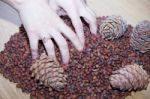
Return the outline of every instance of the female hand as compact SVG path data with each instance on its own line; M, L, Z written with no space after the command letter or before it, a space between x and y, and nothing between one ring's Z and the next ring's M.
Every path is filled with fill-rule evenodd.
M17 10L19 14L23 24L25 28L26 29L30 44L31 51L33 59L37 58L38 56L38 40L42 40L46 49L48 55L56 59L55 53L54 44L51 39L52 38L54 39L58 46L60 50L64 64L67 64L69 61L69 52L67 43L64 37L63 36L67 37L80 52L83 49L84 45L84 36L82 23L79 17L83 17L87 23L89 23L92 34L96 34L97 30L96 22L96 18L95 14L91 11L87 5L86 6L85 0L49 0L49 3L48 0L3 0L1 1L5 2L10 5ZM59 11L60 13L60 9L64 11L68 14L71 19L75 29L76 33L73 32L60 18L57 14L56 12Z
M64 64L67 64L69 60L69 52L67 43L63 35L69 39L80 52L83 48L83 46L80 41L77 35L63 22L60 18L49 6L47 0L26 0L20 7L18 11L20 15L21 19L26 30L29 38L31 51L32 52L32 56L34 59L38 57L38 41L41 40L43 41L44 45L49 56L52 57L56 58L55 53L54 44L51 39L52 38L54 39L58 46L60 50Z

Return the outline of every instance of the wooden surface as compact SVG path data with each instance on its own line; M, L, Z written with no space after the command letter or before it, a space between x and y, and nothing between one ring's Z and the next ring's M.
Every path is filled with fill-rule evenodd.
M146 19L150 20L150 0L87 0L89 5L91 6L91 8L95 10L98 16L117 15L119 15L123 16L124 19L126 19L128 23L133 25L134 26L140 21ZM8 10L6 11L5 7L1 7L4 4L0 3L0 33L1 37L0 42L0 50L3 50L4 46L4 42L5 44L9 39L12 34L18 31L18 24L20 22L14 22L19 20L16 17L14 13L12 13L10 15L11 10L10 9L8 14ZM29 99L29 94L22 93L21 90L16 88L14 83L10 82L1 75L0 76L0 99ZM133 93L132 96L127 97L127 99L150 99L150 86L149 84L148 90L140 92ZM11 17L11 19L8 18ZM12 18L13 16L13 20Z

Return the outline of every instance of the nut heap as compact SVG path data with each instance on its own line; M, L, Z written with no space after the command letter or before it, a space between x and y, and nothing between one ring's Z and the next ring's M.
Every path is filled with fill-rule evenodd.
M58 63L58 62L55 61L49 57L44 53L40 56L40 58L36 60L34 64L32 65L30 69L32 72L32 77L35 77L35 79L40 81L40 83L45 85L45 86L49 87L50 91L52 87L54 89L56 89L54 90L61 91L63 89L66 84L66 74L65 76L64 71Z
M119 89L123 91L139 90L146 89L149 83L149 76L146 71L142 68L143 67L136 64L132 64L134 65L127 65L123 68L119 69L121 70L114 71L112 75L110 77L110 82L113 88Z
M102 36L102 38L108 39L111 40L109 39L113 40L118 38L122 36L125 32L127 28L127 24L126 24L125 20L122 20L124 19L120 16L111 16L107 17L105 20L104 19L100 25L99 30L99 32Z
M120 66L124 67L129 64L131 64L135 62L143 65L144 69L150 74L150 53L140 53L131 49L130 44L130 34L133 29L131 25L128 25L128 28L123 37L122 36L119 40L107 41L101 38L100 34L99 36L91 35L90 30L88 25L83 21L84 30L85 36L85 48L80 52L75 48L71 42L68 42L68 46L70 53L70 59L68 68L65 69L65 73L67 76L67 84L62 92L56 90L48 91L48 88L52 86L48 85L44 86L39 85L39 81L44 84L44 80L40 80L36 81L36 79L31 78L31 74L30 68L32 65L32 59L28 37L23 26L20 27L20 32L13 35L9 41L5 44L5 48L0 54L0 72L7 78L12 82L17 83L17 87L22 89L23 92L30 93L30 98L33 99L125 99L126 95L130 95L130 91L123 92L119 90L113 90L110 86L109 78L113 70L119 70ZM58 46L55 46L56 56L58 61L60 65L65 66L62 61L60 51ZM45 51L45 47L41 41L39 41L39 50L38 48L39 55ZM63 17L64 22L73 29L74 29L70 20L68 17ZM48 69L54 66L47 67L47 65L39 66L41 65L36 65L34 68L40 71L42 67ZM105 17L98 17L97 23L101 24ZM37 74L33 73L35 78ZM43 62L44 65L49 63Z
M150 49L150 21L147 21L145 20L141 22L133 29L133 33L131 34L131 38L130 43L131 41L131 45L134 49L138 50L143 53L149 51Z

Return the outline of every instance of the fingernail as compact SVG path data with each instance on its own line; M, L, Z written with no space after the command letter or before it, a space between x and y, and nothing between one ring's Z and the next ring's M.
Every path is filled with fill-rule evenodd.
M92 29L91 28L91 33L96 35L98 31L98 28L96 27Z
M78 51L82 51L84 49L84 45L81 44L80 49L79 47Z
M69 64L62 64L62 67L65 71L67 69L68 65Z
M96 37L98 37L96 36L98 35L93 33L93 36Z
M85 40L83 38L81 41L81 49L78 51L82 51L84 48L85 44Z
M97 34L97 31L95 31L93 32L91 33L95 35Z
M69 63L69 59L63 59L63 64L67 65Z
M32 59L34 59L34 60L38 58L40 56L36 54L33 55L32 53Z

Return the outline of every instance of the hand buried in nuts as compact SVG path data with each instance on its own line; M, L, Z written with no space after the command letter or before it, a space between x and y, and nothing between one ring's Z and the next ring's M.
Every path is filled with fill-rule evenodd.
M69 62L69 52L67 43L64 37L64 36L68 38L79 51L83 50L84 44L84 36L82 23L80 17L80 16L84 17L87 22L90 26L91 32L95 34L97 30L96 21L96 17L94 13L89 9L83 0L49 0L49 3L48 0L1 0L7 3L13 7L17 10L19 14L23 24L27 32L27 33L29 40L33 59L36 59L38 56L38 44L39 40L42 40L45 47L48 55L56 59L55 53L54 44L51 39L52 38L54 39L58 46L60 50L63 62L66 64ZM59 11L60 13L60 8L68 14L71 19L75 29L76 33L74 33L72 29L67 26L60 18L56 12Z

